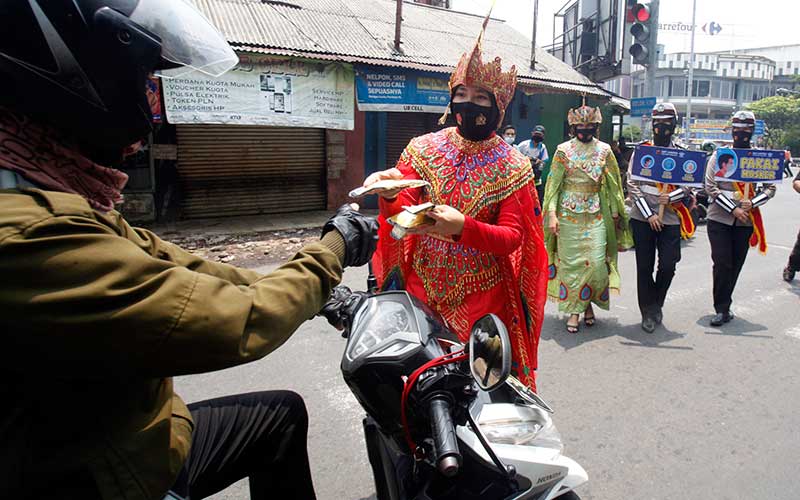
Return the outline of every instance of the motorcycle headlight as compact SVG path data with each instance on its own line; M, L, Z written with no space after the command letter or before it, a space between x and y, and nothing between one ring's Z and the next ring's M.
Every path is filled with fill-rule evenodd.
M413 331L414 323L410 312L403 303L389 300L379 300L371 299L367 306L358 316L364 319L351 334L351 340L346 352L348 359L353 360L371 351L377 346L393 336L397 334ZM416 334L413 340L417 340Z
M489 442L499 444L523 445L549 448L557 450L560 454L563 450L563 443L559 433L549 415L545 412L535 407L502 403L485 405L482 410L478 422L482 431Z

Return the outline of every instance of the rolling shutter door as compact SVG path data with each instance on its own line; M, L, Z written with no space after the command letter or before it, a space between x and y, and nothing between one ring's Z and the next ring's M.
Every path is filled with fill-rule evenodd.
M387 117L386 154L386 168L390 168L395 167L403 151L411 139L429 132L428 125L429 118L427 114L423 113L397 112L388 112Z
M188 218L200 218L278 213L326 209L326 162L324 129L223 125L179 125L177 129L178 149L178 168L183 189L183 217Z

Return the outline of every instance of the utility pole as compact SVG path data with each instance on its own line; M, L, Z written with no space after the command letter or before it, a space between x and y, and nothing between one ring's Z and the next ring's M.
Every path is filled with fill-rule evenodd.
M696 0L693 0L690 50L688 76L687 100L686 115L686 126L684 130L684 142L687 146L689 143L691 123L692 105L693 81L695 50L695 33L696 11Z
M535 70L536 59L536 55L535 53L536 49L537 29L538 10L539 2L538 0L534 0L534 8L533 21L532 36L531 59L531 70Z
M648 64L646 71L645 80L644 96L649 97L656 96L655 87L655 79L658 68L658 60L659 58L657 41L658 33L659 0L652 0L650 3L650 20L649 25L651 29L649 41Z
M403 0L396 0L396 9L395 30L395 34L394 47L397 52L402 52L401 47L401 36L402 16L402 12Z

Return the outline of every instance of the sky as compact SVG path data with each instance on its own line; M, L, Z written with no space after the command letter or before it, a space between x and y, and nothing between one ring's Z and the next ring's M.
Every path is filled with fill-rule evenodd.
M798 9L793 0L697 0L695 48L696 52L706 52L789 44L800 44L800 36L796 27L797 16L792 13ZM497 0L492 17L506 20L510 25L530 39L533 25L533 0ZM542 47L552 44L553 30L553 15L569 0L539 0L539 21L537 25L537 46ZM691 24L692 10L692 0L660 0L659 23L678 23ZM688 31L681 34L660 31L658 42L665 45L666 53L690 51L690 38ZM492 0L452 0L452 9L485 15ZM702 31L702 26L711 22L717 23L723 29L713 37Z

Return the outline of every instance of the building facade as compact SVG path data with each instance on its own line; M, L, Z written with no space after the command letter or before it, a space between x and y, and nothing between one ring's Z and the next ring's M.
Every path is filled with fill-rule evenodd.
M692 89L688 88L689 53L681 52L661 55L656 75L655 94L659 102L666 101L674 103L681 114L685 113L690 90L692 98L692 117L700 119L728 119L733 111L740 109L752 102L774 95L782 88L797 89L800 85L796 79L800 74L800 45L779 46L739 50L731 52L697 53L695 59ZM644 70L632 72L630 84L631 97L649 97L644 94Z
M385 0L293 0L289 2L232 3L222 0L209 0L199 4L201 11L216 25L239 55L240 65L218 79L188 75L162 80L165 137L155 137L151 148L167 158L155 163L155 211L163 214L162 199L177 201L181 218L201 218L334 209L349 200L347 193L362 182L368 173L393 165L410 138L441 128L437 121L449 102L448 78L460 56L472 48L484 17L416 3L404 3L401 31L401 51L394 47L396 2ZM610 103L612 96L595 83L538 48L536 69L530 69L531 41L503 22L492 18L483 40L484 54L502 57L504 67L517 66L519 90L505 119L518 125L521 139L538 123L545 122L551 147L562 140L567 108L578 105L582 95L599 105Z
M739 50L733 52L736 54L745 54L762 56L774 61L776 65L773 77L773 83L776 89L783 88L794 90L800 89L800 44L785 45Z

